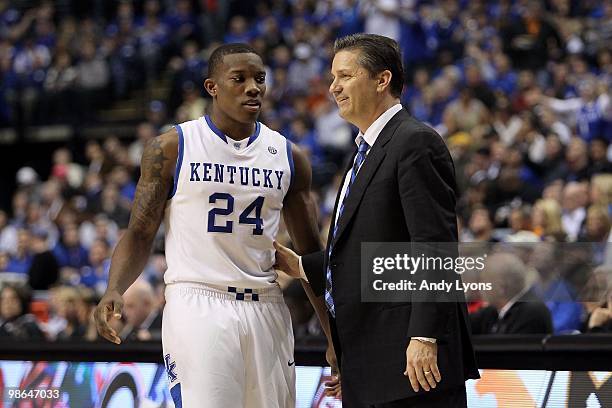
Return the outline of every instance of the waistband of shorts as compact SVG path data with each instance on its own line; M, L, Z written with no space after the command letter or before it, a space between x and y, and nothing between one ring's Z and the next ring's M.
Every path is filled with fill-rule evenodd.
M175 288L180 289L181 293L188 294L204 295L221 299L251 302L261 302L284 303L282 291L278 284L265 288L242 288L230 286L224 286L198 282L177 282L167 284L165 288Z

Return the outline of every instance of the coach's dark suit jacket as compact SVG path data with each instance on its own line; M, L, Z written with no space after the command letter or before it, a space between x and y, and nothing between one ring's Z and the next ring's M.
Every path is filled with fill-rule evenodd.
M443 380L433 392L439 392L462 385L467 378L479 378L471 342L465 303L362 303L360 296L360 254L362 242L440 242L457 241L457 232L455 206L456 184L452 159L442 139L430 128L412 118L405 110L401 110L386 125L371 148L351 188L339 225L333 248L331 259L327 259L327 250L307 255L302 258L303 266L313 290L319 295L324 294L326 265L331 267L336 318L332 320L334 344L339 357L343 391L350 392L361 401L369 404L399 400L414 395L408 379L403 373L406 365L406 349L410 338L415 336L436 338L438 343L438 364Z

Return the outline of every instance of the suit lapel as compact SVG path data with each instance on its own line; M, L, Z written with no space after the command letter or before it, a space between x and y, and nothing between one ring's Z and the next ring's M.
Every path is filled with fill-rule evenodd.
M338 220L338 230L333 243L334 246L346 228L358 207L370 181L376 172L386 154L385 146L390 140L396 129L404 118L405 120L409 115L402 109L392 118L382 130L363 163L352 185L351 185L349 194L345 204L343 212ZM339 208L338 199L335 207ZM332 239L330 234L329 239Z

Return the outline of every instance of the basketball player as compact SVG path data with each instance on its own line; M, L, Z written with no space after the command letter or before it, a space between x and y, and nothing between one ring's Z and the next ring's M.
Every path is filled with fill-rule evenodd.
M279 228L281 210L295 246L302 254L319 250L314 206L310 196L311 170L307 158L281 135L257 121L266 87L264 64L251 46L230 43L216 49L209 59L209 74L203 85L213 100L210 115L178 125L171 131L155 138L144 149L141 164L141 172L128 229L113 253L108 287L95 312L98 331L105 338L118 344L121 340L109 325L110 317L121 317L122 295L140 274L147 260L155 234L163 217L165 222L165 248L168 267L164 277L166 284L162 331L163 350L172 398L176 407L258 407L295 407L295 368L292 331L289 313L275 280L273 240Z

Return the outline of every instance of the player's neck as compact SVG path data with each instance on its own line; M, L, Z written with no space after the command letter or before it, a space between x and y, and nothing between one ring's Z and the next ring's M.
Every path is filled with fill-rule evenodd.
M213 107L212 111L210 115L210 119L216 127L233 140L238 141L248 138L255 132L255 123L244 123L238 122Z

